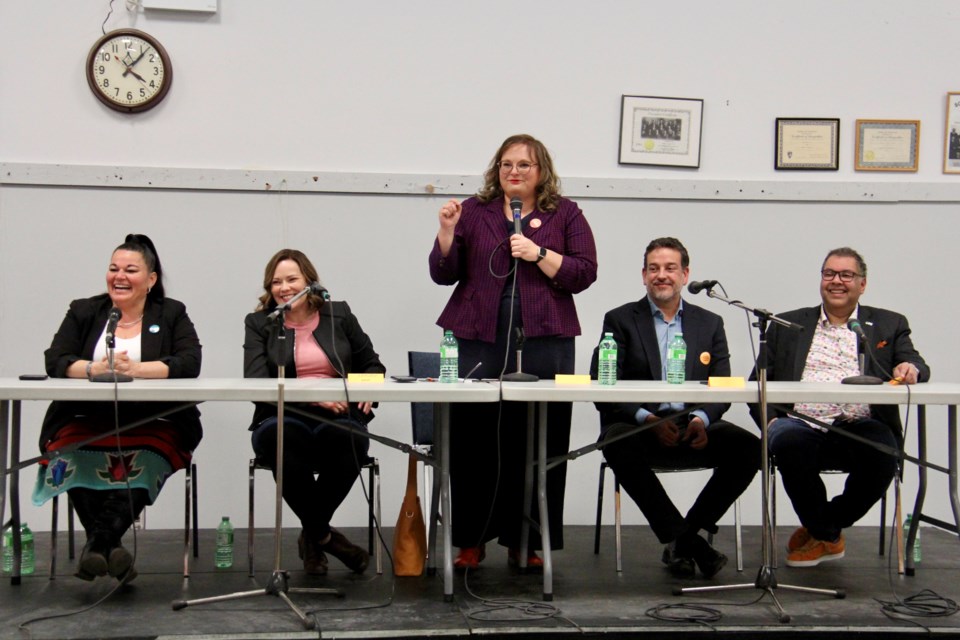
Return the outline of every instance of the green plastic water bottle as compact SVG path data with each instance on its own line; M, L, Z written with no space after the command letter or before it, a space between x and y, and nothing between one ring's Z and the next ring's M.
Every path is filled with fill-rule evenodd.
M234 528L228 517L224 516L217 528L216 538L215 559L215 566L219 569L224 569L232 567L233 563Z
M598 361L598 382L602 385L615 385L617 381L617 344L611 332L605 332L603 338L599 344Z
M670 342L667 349L667 382L674 384L682 384L685 380L685 365L687 350L687 345L683 339L682 334L678 332Z
M8 574L12 573L13 567L13 547L12 526L4 531L2 543L2 571L4 574Z
M913 557L913 561L915 565L920 563L922 558L921 553L920 535L921 531L920 527L918 526L912 550ZM908 514L903 525L903 536L904 544L906 544L909 531L912 521L912 514Z
M21 528L21 575L29 575L34 573L35 569L34 535L26 523L22 523Z
M454 383L458 382L459 375L458 352L458 341L451 330L446 330L440 345L440 373L439 382L444 383Z

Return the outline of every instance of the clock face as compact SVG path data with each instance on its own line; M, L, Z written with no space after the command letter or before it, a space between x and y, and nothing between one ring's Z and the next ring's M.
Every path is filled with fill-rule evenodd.
M132 29L120 29L106 34L95 43L89 54L87 62L87 78L89 86L98 99L109 107L127 113L144 111L158 104L166 94L172 82L172 66L165 50L154 38L143 32Z

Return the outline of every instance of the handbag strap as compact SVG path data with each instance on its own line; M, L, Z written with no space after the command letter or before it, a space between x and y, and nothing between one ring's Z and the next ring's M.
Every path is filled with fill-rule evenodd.
M409 454L408 463L408 473L406 491L406 495L416 497L418 493L417 480L417 460L415 456Z

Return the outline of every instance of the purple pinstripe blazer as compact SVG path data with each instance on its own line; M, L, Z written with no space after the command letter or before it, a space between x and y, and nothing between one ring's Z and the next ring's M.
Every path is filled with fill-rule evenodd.
M502 199L485 204L472 197L464 201L460 219L455 229L455 238L448 255L442 258L437 240L429 257L430 275L437 284L457 286L437 322L441 328L452 330L458 338L494 342L501 294L512 278L494 278L490 272L490 264L495 273L507 274L512 266ZM523 261L518 264L517 285L520 294L524 332L527 337L574 337L582 333L572 295L592 285L597 276L596 247L591 229L579 207L569 199L562 197L555 212L535 211L529 214L530 223L523 233L537 244L563 255L562 266L553 279L547 278L535 263ZM535 227L534 220L540 220L540 227Z

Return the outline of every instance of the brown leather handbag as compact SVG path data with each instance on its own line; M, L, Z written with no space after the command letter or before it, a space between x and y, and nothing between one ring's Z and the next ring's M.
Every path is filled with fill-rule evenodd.
M393 556L394 576L419 576L423 573L427 552L425 524L418 495L417 480L417 459L410 454L408 465L408 474L406 491L394 533Z

